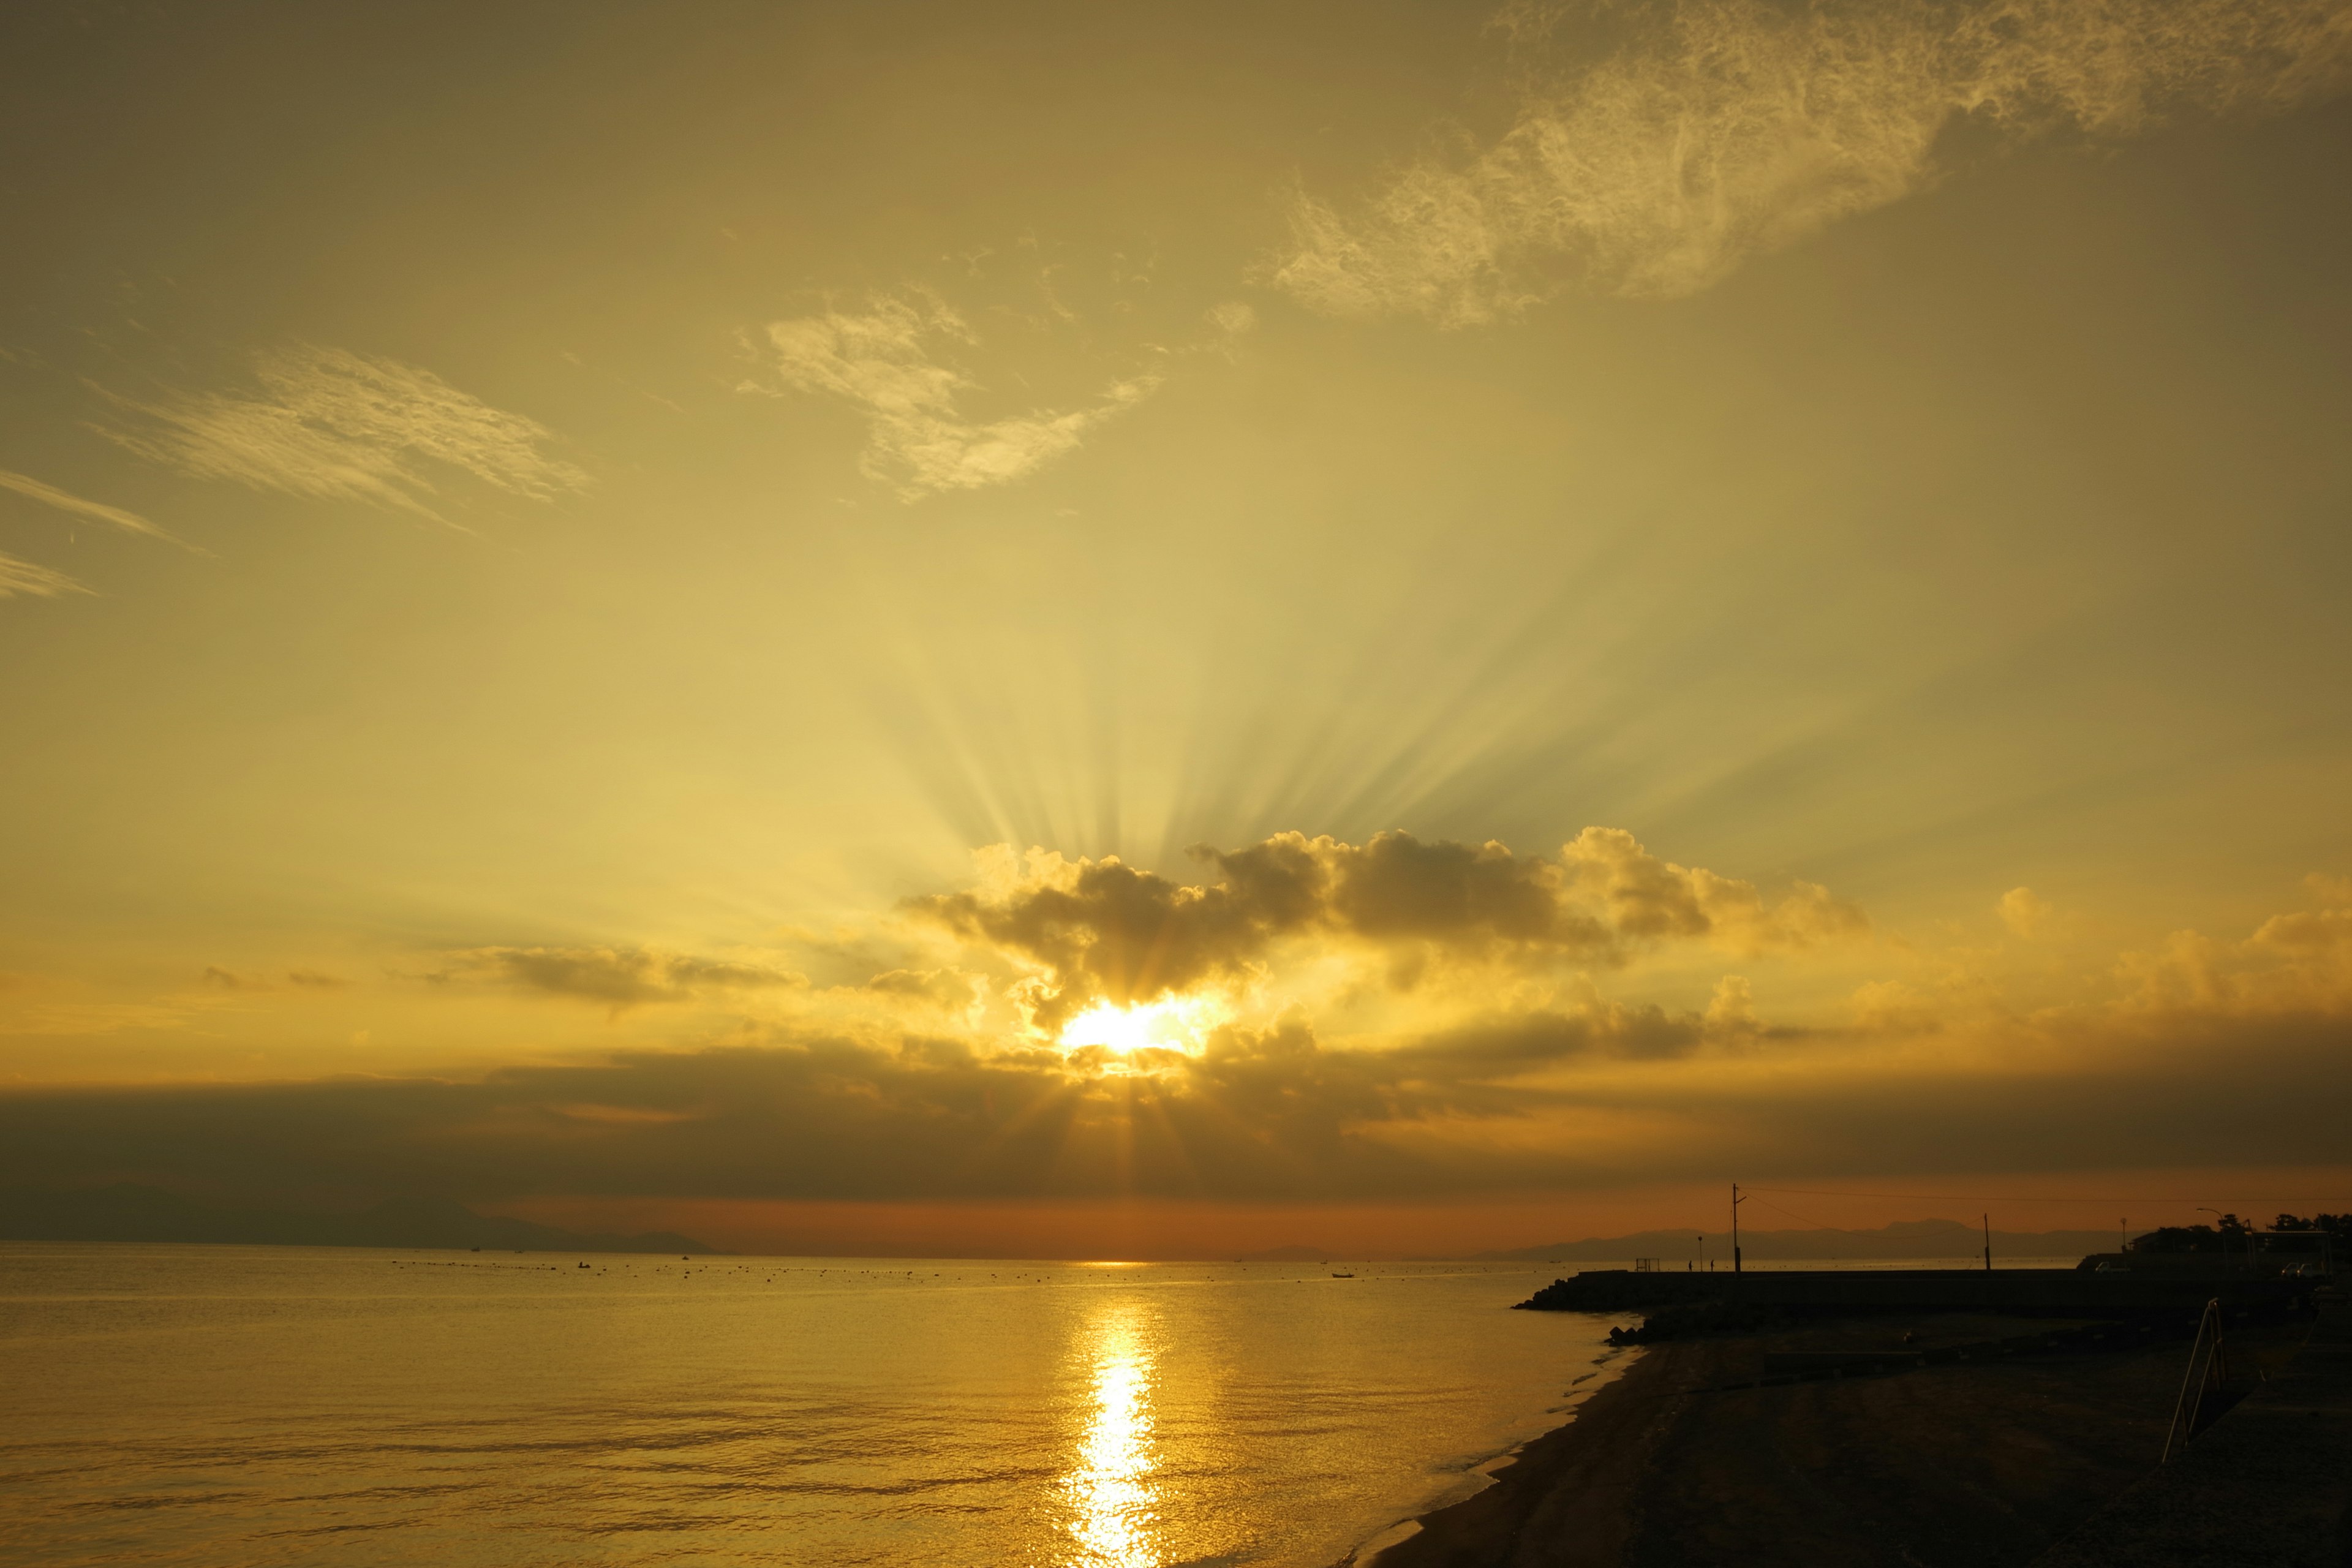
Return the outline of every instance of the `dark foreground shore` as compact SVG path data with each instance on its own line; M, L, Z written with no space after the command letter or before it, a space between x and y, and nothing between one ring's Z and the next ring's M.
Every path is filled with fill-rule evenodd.
M1986 1314L1939 1314L1818 1324L1780 1332L1658 1344L1585 1404L1572 1423L1528 1445L1486 1491L1423 1518L1422 1531L1378 1554L1378 1568L1700 1568L1736 1563L1744 1568L2019 1568L2098 1525L2102 1509L2123 1509L2135 1524L2158 1470L2189 1350L2185 1341L2169 1337L2122 1350L1971 1360L1895 1373L1753 1387L1768 1353L1948 1347L2033 1334L2064 1325ZM2294 1363L2311 1329L2309 1323L2275 1325L2234 1335L2238 1354L2278 1375ZM2304 1550L2266 1561L2341 1563L2340 1529L2324 1520ZM2323 1471L2346 1452L2343 1436L2313 1417ZM2133 1558L2153 1568L2166 1561L2158 1543Z

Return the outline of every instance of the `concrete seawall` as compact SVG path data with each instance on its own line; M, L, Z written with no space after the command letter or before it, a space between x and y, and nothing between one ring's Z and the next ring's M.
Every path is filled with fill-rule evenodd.
M2051 1269L1795 1270L1698 1273L1588 1270L1544 1288L1520 1307L1537 1310L1623 1311L1722 1300L1802 1312L1990 1310L2027 1314L2097 1316L2195 1311L2217 1299L2227 1311L2292 1308L2307 1300L2316 1281L2292 1277L2219 1274L2199 1276L2054 1268Z

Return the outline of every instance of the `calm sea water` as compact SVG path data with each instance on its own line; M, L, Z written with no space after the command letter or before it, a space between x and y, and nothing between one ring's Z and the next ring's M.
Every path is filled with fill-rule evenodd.
M0 1534L10 1563L360 1564L1029 1564L1043 1568L1154 1568L1182 1563L1329 1565L1411 1514L1477 1487L1481 1462L1550 1426L1607 1376L1606 1320L1505 1310L1562 1269L1523 1266L1320 1266L1034 1265L952 1261L616 1258L323 1249L0 1244Z

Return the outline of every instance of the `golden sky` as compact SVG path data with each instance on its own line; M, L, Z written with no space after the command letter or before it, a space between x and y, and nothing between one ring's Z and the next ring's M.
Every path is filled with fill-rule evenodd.
M1685 0L1685 4L667 6L24 5L0 22L9 234L0 300L0 1185L136 1180L235 1200L335 1204L419 1190L582 1222L692 1223L745 1245L1183 1248L1348 1237L1412 1249L1705 1221L1729 1179L1937 1198L1819 1200L1863 1221L2011 1195L2011 1228L2113 1220L2113 1198L2352 1206L2339 1107L2352 1100L2352 6L2336 0Z

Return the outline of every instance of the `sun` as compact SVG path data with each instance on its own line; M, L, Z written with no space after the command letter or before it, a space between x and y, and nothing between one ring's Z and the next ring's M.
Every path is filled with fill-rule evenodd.
M1102 1004L1074 1018L1065 1027L1059 1039L1065 1047L1102 1047L1123 1055L1152 1043L1152 1019L1147 1016L1148 1009L1127 1009Z
M1147 1047L1196 1052L1205 1033L1219 1021L1218 1010L1208 998L1176 996L1128 1007L1101 1003L1075 1017L1062 1029L1058 1042L1066 1051L1099 1047L1123 1058Z

